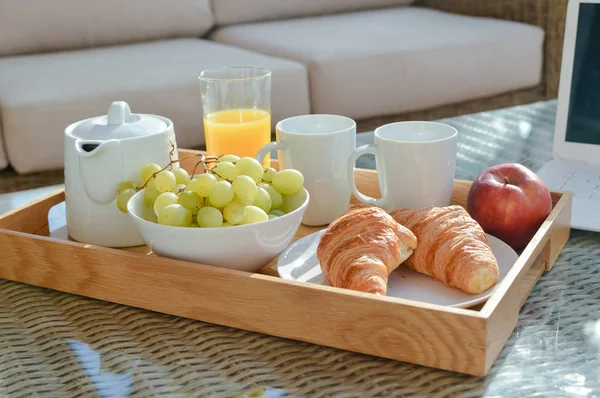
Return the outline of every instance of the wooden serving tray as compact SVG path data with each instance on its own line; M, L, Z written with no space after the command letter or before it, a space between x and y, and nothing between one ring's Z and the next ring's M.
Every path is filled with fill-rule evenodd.
M499 354L516 325L520 308L544 270L549 271L570 235L571 192L552 192L553 210L529 244L520 254L516 263L485 304L471 309L461 309L429 304L277 278L274 261L264 267L261 273L248 273L159 257L151 254L147 247L123 250L100 247L74 242L49 227L48 212L63 201L65 193L61 190L0 217L0 277L11 280L93 298L271 335L478 376L486 374ZM363 193L377 197L379 193L376 171L356 169L356 184ZM455 181L452 203L465 206L470 181ZM296 239L320 229L301 226L296 235ZM181 164L191 171L194 161ZM181 149L180 157L194 152Z

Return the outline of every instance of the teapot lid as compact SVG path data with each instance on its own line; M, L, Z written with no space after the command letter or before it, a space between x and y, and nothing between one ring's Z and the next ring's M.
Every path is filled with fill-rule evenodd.
M103 141L113 139L122 139L135 138L162 133L167 129L168 125L166 121L156 116L141 114L132 114L129 105L123 101L112 102L106 115L93 118L84 121L77 125L71 133L74 137L85 140L90 140Z

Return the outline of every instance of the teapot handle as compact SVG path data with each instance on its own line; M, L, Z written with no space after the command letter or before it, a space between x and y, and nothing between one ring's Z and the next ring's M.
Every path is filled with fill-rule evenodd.
M105 205L115 200L117 193L117 188L123 173L123 168L120 141L116 140L101 141L87 140L77 140L75 144L78 156L79 170L83 186L86 194L89 199L99 205Z

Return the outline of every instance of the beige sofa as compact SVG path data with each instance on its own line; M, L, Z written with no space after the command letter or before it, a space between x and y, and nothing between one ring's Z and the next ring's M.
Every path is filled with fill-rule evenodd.
M539 86L544 78L544 28L531 24L462 15L431 9L409 0L200 0L3 0L0 4L0 96L1 128L0 167L10 165L19 173L61 168L63 161L62 142L64 128L74 121L104 113L110 101L123 100L129 102L134 112L159 114L173 119L180 147L196 147L204 142L199 90L197 75L202 69L230 65L260 65L273 70L272 99L273 124L288 116L309 113L336 113L359 119L416 111Z

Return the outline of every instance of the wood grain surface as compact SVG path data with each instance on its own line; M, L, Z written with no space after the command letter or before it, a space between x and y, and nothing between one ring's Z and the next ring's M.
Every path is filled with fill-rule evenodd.
M553 213L524 252L513 269L482 309L457 309L282 279L277 277L273 262L263 269L268 275L247 273L150 255L147 247L124 250L106 248L48 237L48 209L64 200L64 193L58 192L23 208L0 217L0 249L3 254L0 266L0 277L56 290L174 315L297 340L479 376L485 375L515 326L520 306L546 265L553 262L568 236L570 194L556 193ZM356 170L357 185L366 195L377 196L379 191L376 171ZM452 203L464 205L470 181L455 181ZM296 239L320 229L301 226L296 235ZM180 150L180 158L192 152ZM185 162L184 167L193 167L194 162Z

